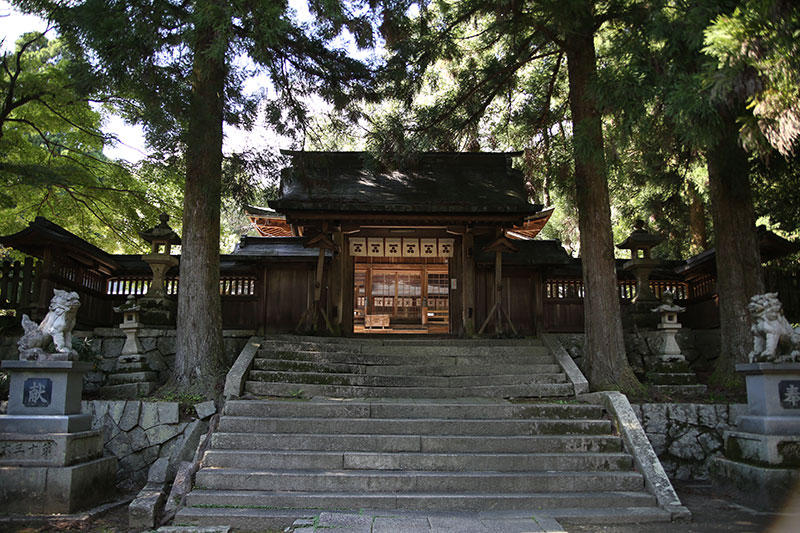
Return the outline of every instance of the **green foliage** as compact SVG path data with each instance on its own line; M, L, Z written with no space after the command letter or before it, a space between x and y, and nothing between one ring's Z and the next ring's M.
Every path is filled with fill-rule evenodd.
M735 93L747 98L752 114L742 117L741 139L749 149L766 155L773 147L786 157L795 152L800 136L800 105L797 100L800 95L800 5L790 0L744 0L733 12L720 14L704 32L705 52L717 60L717 69L712 80L712 90L719 95Z
M72 347L77 353L78 360L81 361L93 363L96 368L100 361L101 357L95 348L93 343L94 339L87 338L73 338L72 343Z
M161 196L162 189L153 182L133 176L134 169L104 157L102 148L113 140L101 132L102 116L91 104L92 96L82 84L80 58L66 48L61 40L50 40L41 33L30 33L19 38L14 52L7 52L2 56L3 67L0 71L0 94L3 104L0 114L0 234L16 232L37 216L44 216L96 244L112 251L133 251L141 247L135 233L154 221L159 210L174 210Z

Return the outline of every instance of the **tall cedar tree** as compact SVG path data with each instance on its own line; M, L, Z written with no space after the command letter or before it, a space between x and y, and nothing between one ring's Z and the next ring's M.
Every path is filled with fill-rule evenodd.
M663 115L682 145L680 152L694 154L705 159L709 182L716 255L720 321L721 348L713 379L724 384L734 381L734 364L746 361L751 345L750 325L747 304L751 296L764 290L756 231L748 156L739 138L739 122L753 116L746 106L746 87L759 85L746 78L747 71L731 72L722 61L715 63L703 48L704 32L717 16L736 12L738 1L703 0L689 3L664 0L647 13L647 17L631 17L624 31L617 32L616 54L626 56L629 86L637 86L638 100L620 116L641 124L644 115L655 113Z
M583 263L585 332L585 355L589 380L595 389L618 388L625 391L638 390L640 385L627 361L623 337L614 258L606 164L604 154L601 110L597 100L597 59L594 40L596 32L604 22L614 17L623 9L625 2L584 0L558 0L499 2L484 0L465 0L457 2L422 3L418 17L386 17L382 29L393 55L389 60L393 94L412 100L414 91L420 87L426 71L440 61L463 66L455 75L459 86L451 97L437 103L438 110L427 110L422 120L440 124L436 129L444 135L453 135L477 123L494 99L519 89L519 73L535 61L563 54L567 61L573 141L574 175ZM466 58L462 45L465 41L484 54ZM554 61L554 68L558 70L562 61Z
M363 95L371 74L367 66L328 44L346 28L361 47L372 44L372 25L368 18L353 13L364 6L334 2L311 3L315 24L296 22L286 2L257 2L210 0L160 0L107 2L103 0L52 1L48 0L21 0L16 3L25 11L36 12L52 20L67 43L92 57L96 84L115 97L117 106L130 121L143 124L150 145L164 153L186 153L186 171L175 372L176 386L211 395L223 369L222 319L219 286L220 203L223 123L251 126L261 101L268 120L282 132L307 119L303 98L314 92L340 108ZM244 79L255 71L267 76L271 90L249 97L243 89ZM267 93L278 95L269 101Z

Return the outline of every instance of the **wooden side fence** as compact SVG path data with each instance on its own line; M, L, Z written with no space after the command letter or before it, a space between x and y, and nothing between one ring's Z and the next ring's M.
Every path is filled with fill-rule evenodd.
M38 287L36 286L38 262L31 257L26 257L23 262L18 261L12 262L4 261L0 267L0 310L26 310L38 299Z
M116 326L120 318L114 314L113 307L124 302L129 295L143 296L148 290L151 276L118 272L110 276L79 263L56 258L49 264L29 257L21 261L0 263L0 310L13 310L15 314L27 313L37 320L44 316L54 288L79 292L82 304L77 317L79 328ZM219 289L222 301L223 327L231 329L260 329L268 331L291 331L310 304L314 288L314 266L312 262L286 262L270 263L237 263L222 270ZM537 271L521 268L508 268L503 277L503 300L507 313L523 334L533 334L539 331L562 332L581 332L584 327L583 309L584 289L581 278L545 278ZM680 321L688 327L702 329L718 327L718 302L715 276L706 275L689 280L650 280L651 291L659 298L667 289L675 292L677 302L687 308ZM767 290L778 292L788 319L795 323L800 322L800 270L767 268L764 272ZM476 269L474 317L479 324L492 304L493 293L491 272ZM621 305L628 304L635 294L635 280L623 279L617 283ZM173 275L167 279L166 292L168 297L177 298L180 280Z

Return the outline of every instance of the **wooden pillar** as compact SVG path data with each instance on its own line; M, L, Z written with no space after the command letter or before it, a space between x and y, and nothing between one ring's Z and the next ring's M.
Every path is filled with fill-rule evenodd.
M268 267L266 263L262 262L260 266L260 283L259 292L261 301L258 333L262 335L266 333L268 324L267 326L269 303L269 296Z
M465 334L469 337L474 336L475 332L475 271L474 234L468 227L462 238L461 254L462 264L462 322Z
M353 334L354 294L354 260L349 251L349 244L343 235L341 252L342 260L342 296L341 305L342 311L341 334L344 336L349 336Z
M500 318L503 304L502 299L502 253L499 249L495 251L495 281L494 286L495 292L494 305L496 308L497 318L495 321L495 333L499 336L502 332L502 322Z
M55 268L53 250L50 246L43 249L43 256L42 261L38 270L38 277L37 284L39 288L38 295L38 299L32 312L31 318L36 321L42 320L48 311L50 299L52 298L55 285L53 278Z
M329 284L328 313L335 328L341 328L343 319L343 292L346 290L344 269L345 257L347 252L344 246L344 236L340 229L333 232L333 240L337 247L338 252L334 253L331 263L329 275Z

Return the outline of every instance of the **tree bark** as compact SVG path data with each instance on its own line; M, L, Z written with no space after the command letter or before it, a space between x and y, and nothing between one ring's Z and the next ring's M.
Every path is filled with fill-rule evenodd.
M692 253L696 254L707 250L707 237L705 217L705 207L703 201L698 192L693 182L689 181L686 188L689 204L690 248Z
M183 230L178 302L175 382L183 390L190 390L213 396L222 371L223 351L221 303L219 289L219 252L224 91L225 87L225 46L220 44L222 37L214 27L208 14L218 7L213 1L202 7L209 10L197 23L193 63L193 82L186 139L186 179L184 197Z
M745 362L752 345L751 325L747 305L752 295L765 292L756 229L747 155L738 142L738 130L734 115L723 112L723 125L717 143L708 151L707 160L711 198L712 215L714 225L717 274L717 292L719 299L720 329L721 346L713 377L714 382L724 385L736 384L735 364Z
M585 30L571 34L566 50L569 79L569 100L573 126L573 149L574 153L576 197L579 213L579 226L584 288L585 342L584 351L589 382L594 390L615 388L629 393L642 388L626 359L614 257L606 163L605 165L601 117L591 87L596 77L596 55L591 22L582 24ZM592 4L587 1L589 12Z

